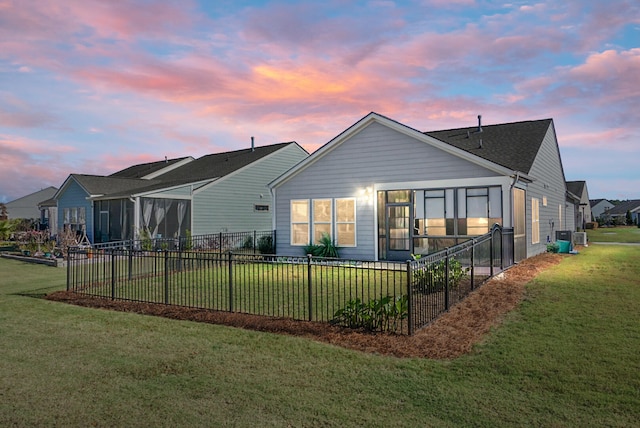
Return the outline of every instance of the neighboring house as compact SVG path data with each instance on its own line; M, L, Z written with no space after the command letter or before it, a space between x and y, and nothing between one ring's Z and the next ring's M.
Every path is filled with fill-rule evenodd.
M58 223L57 212L57 203L55 199L51 198L44 201L38 202L38 208L40 212L40 229L49 231L49 235L54 236L57 234L58 230L57 221Z
M41 219L41 212L38 205L41 201L51 198L55 194L58 189L52 186L46 188L14 200L5 204L7 211L8 219L22 219L37 220Z
M59 225L85 233L91 243L115 241L139 237L141 231L146 230L154 238L185 236L187 229L194 235L255 230L271 230L272 220L272 202L267 184L306 157L308 153L295 142L291 142L209 155L196 159L189 157L133 166L108 176L71 174L55 196L58 206Z
M591 209L592 216L594 220L600 218L611 209L616 206L609 201L605 199L595 199L589 201Z
M575 223L576 227L583 230L586 228L586 224L594 221L592 214L586 181L567 181L567 190L579 198L579 203L576 210L576 219Z
M551 119L482 126L479 119L478 126L424 133L376 113L370 113L270 184L275 200L274 227L277 231L277 251L284 255L302 255L304 246L328 232L340 248L341 257L369 260L408 260L412 253L430 253L488 232L494 223L515 229L515 258L519 260L546 251L546 242L554 239L555 230L575 230L575 204L567 190L554 125Z
M626 218L627 212L630 212L632 220L634 224L638 224L638 218L640 214L640 200L626 200L628 201L623 201L606 212L613 219L618 219L618 222L615 224L624 224Z

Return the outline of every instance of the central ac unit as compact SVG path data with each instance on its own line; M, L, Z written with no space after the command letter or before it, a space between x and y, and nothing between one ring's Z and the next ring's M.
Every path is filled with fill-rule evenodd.
M588 245L587 240L587 236L586 232L575 232L573 235L574 240L574 244L577 245L587 246Z

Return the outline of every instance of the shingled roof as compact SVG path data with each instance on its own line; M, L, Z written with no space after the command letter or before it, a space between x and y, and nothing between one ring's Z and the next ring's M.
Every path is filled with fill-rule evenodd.
M635 212L640 210L640 200L628 200L620 203L609 210L608 213L615 216L618 215L626 215L627 211Z
M543 140L552 122L551 118L542 120L528 121L489 125L482 125L480 133L478 126L425 132L425 134L470 153L510 169L528 174L538 153Z
M227 175L262 158L290 144L297 144L293 142L289 142L257 147L227 152L207 155L197 159L184 166L175 169L157 177L163 181L172 182L190 182L222 177Z
M586 181L567 181L566 183L567 189L568 191L577 196L580 198L582 195L584 191L586 185Z
M71 177L91 195L103 195L112 193L127 192L131 192L137 189L145 187L160 182L157 180L151 180L131 178L108 177L95 175L75 174L71 174Z
M223 177L291 144L298 144L294 142L289 142L207 155L159 174L154 179L147 179L141 178L160 171L166 167L186 159L186 157L131 166L108 176L77 174L70 175L90 194L100 199L119 198L192 183L205 184L218 178Z
M170 166L187 158L188 157L181 157L183 158L170 159L134 165L109 175L109 177L124 178L141 178L148 175Z

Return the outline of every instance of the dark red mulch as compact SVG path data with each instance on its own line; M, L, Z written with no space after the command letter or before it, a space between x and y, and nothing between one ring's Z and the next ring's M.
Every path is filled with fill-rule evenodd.
M293 320L164 305L107 300L64 291L47 294L46 299L82 306L159 316L174 319L212 323L259 331L306 337L311 339L365 352L404 357L417 357L441 359L452 359L471 351L474 344L479 343L492 327L500 323L506 313L514 309L523 298L526 284L543 270L560 262L564 256L557 254L545 253L524 261L505 272L502 277L492 279L435 321L412 336L356 331L324 323Z

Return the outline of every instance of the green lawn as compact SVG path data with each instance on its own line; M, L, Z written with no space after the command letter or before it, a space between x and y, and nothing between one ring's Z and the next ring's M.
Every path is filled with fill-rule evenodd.
M640 247L616 246L590 246L537 277L528 287L527 300L470 355L451 361L394 358L360 353L304 339L203 324L71 306L38 298L42 294L65 287L65 270L0 259L0 426L465 426L637 426L640 411Z
M632 243L640 243L640 228L633 226L619 226L617 227L593 229L587 230L587 234L589 242L609 242Z

